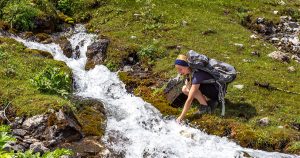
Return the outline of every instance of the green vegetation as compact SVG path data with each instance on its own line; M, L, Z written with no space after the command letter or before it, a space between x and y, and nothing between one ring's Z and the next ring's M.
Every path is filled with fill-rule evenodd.
M150 77L156 81L166 81L177 74L173 66L174 60L178 54L185 53L190 49L203 53L212 58L227 62L235 66L239 73L237 79L229 85L226 98L227 106L225 119L220 117L220 108L213 115L206 115L201 118L193 118L190 112L187 118L192 122L209 133L228 137L234 139L243 146L283 152L299 153L298 145L300 132L291 126L299 120L300 96L277 91L271 91L255 86L254 81L267 82L274 86L300 93L300 87L297 83L300 75L300 65L293 61L289 63L280 63L269 58L266 56L277 48L261 39L250 39L252 32L243 26L248 17L253 21L258 17L263 17L274 24L278 23L281 15L291 15L294 20L298 20L298 7L300 3L296 1L284 1L285 5L279 0L265 0L245 1L221 0L211 1L177 0L173 1L163 0L128 0L124 1L110 0L100 7L92 9L80 11L73 16L76 20L83 14L88 14L93 16L86 26L90 32L100 30L102 35L109 37L111 41L106 62L109 67L120 67L115 64L122 65L122 60L132 53L137 53L143 67L148 67L152 73ZM142 81L126 73L121 73L120 78L130 86L136 87L135 94L139 95L159 109L165 115L178 115L181 110L170 107L164 98L162 93L150 88L150 83L146 86ZM265 117L269 118L270 124L265 127L259 125L258 121ZM287 71L288 66L294 66L297 71L291 74ZM232 87L236 84L241 84L245 87L240 90ZM254 51L260 52L260 58L250 54ZM243 47L237 47L235 43L243 44ZM274 11L279 11L275 15Z
M71 76L71 72L63 62L52 60L54 59L43 58L43 56L38 56L29 52L36 52L37 50L33 51L29 51L25 46L11 39L0 37L0 46L1 54L6 54L4 59L1 59L0 70L0 104L3 108L10 102L17 115L25 115L30 116L46 112L50 108L57 110L64 105L73 107L69 100L57 95L50 95L48 92L59 93L61 95L70 92L70 88L72 84L67 76ZM32 84L31 79L34 81L43 92L40 91ZM52 67L52 69L45 69L48 67ZM57 70L59 67L60 71ZM47 71L49 75L47 76ZM45 90L47 93L44 93Z
M4 150L4 147L6 143L17 140L7 133L11 132L10 131L10 127L5 125L0 125L0 157L3 158L43 158L58 158L63 155L72 155L72 153L70 150L64 149L57 149L51 152L49 151L42 155L38 152L39 153L32 153L34 152L30 150L23 152L25 153L19 152L15 153L12 151L9 152L9 151Z
M239 73L237 79L229 85L226 100L226 118L220 118L220 108L213 115L205 115L201 118L193 118L191 110L187 117L192 123L209 133L228 137L233 139L243 146L268 150L286 152L299 154L300 132L293 125L300 126L300 97L297 95L263 89L254 85L254 81L267 82L274 86L291 91L300 92L300 86L298 82L300 75L300 64L293 61L289 63L283 63L272 60L266 56L277 48L260 38L251 40L252 31L242 26L255 22L256 17L262 17L276 24L280 21L280 16L289 15L295 20L299 20L300 14L299 10L300 2L293 0L255 0L251 1L233 0L204 0L200 1L192 0L127 0L123 1L117 0L80 0L76 1L66 0L33 0L28 6L29 1L21 0L18 9L14 10L15 1L0 1L0 18L20 30L31 30L35 28L30 19L41 15L58 16L64 21L71 24L75 22L87 22L86 26L90 32L101 32L102 36L107 36L111 41L108 51L107 58L105 62L110 69L116 70L123 64L122 60L127 58L131 53L136 53L142 66L151 72L149 79L140 79L127 73L120 73L120 78L131 87L135 87L135 94L141 96L156 107L165 115L178 115L180 111L169 106L161 90L162 86L159 82L166 81L177 74L172 64L177 55L186 53L190 49L203 53L210 57L229 63L235 66ZM71 105L69 101L56 95L43 94L39 91L28 81L43 71L36 68L49 66L62 68L65 72L69 72L63 63L31 55L30 51L25 51L23 46L5 38L1 38L0 51L0 86L0 105L5 105L11 101L16 110L17 114L33 115L44 111L48 108L58 108L64 105ZM266 126L260 126L258 122L263 117L269 117L270 123ZM245 87L240 90L232 87L236 84L241 84ZM292 65L297 71L291 73L286 69ZM250 54L254 51L260 52L260 58ZM85 113L80 114L84 117L91 111L87 108ZM243 47L236 47L236 43L243 44ZM88 128L85 129L91 133L96 133ZM57 13L55 9L59 10L65 14ZM25 20L19 21L19 15ZM7 26L0 23L1 28ZM275 15L274 11L279 11ZM11 10L15 12L7 12Z
M58 68L48 67L45 69L36 76L31 80L33 84L34 85L42 92L52 94L57 94L66 97L71 91L71 80L70 76L63 71L62 71Z

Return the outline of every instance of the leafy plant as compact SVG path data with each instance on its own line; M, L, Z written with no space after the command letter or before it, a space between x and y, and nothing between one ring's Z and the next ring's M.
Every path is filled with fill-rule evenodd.
M138 56L143 60L150 60L150 61L155 59L157 57L157 53L158 49L156 45L155 44L151 44L149 45L148 45L140 50L141 51L137 52Z
M64 13L64 14L71 15L73 10L72 7L73 5L71 0L58 0L57 3L57 9L58 9Z
M65 97L69 94L71 90L71 85L70 87L71 81L71 79L69 75L57 68L48 67L41 72L41 73L34 77L35 78L30 81L34 84L33 85L37 86L40 91L45 93L56 94L60 95L64 97Z
M12 2L7 4L3 11L3 19L7 22L11 24L11 27L15 27L16 29L25 31L34 29L34 18L38 16L39 12L40 11L28 1L14 1Z
M7 53L5 53L0 47L0 60L2 60L6 58L7 57Z

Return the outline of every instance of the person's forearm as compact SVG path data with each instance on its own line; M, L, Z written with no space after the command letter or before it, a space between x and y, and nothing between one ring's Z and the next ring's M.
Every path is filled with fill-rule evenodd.
M190 99L188 98L185 103L184 106L183 110L180 116L180 117L184 118L186 114L190 107L193 100L194 99Z

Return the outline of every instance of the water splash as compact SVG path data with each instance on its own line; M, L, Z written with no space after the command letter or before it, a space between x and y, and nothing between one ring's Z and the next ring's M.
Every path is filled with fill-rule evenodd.
M24 40L18 37L11 36L31 49L37 49L49 52L52 54L55 60L63 61L72 69L77 89L75 94L85 97L90 97L100 99L105 104L105 108L107 112L107 126L105 135L103 140L107 146L121 157L136 158L146 157L165 158L171 157L172 158L232 158L252 157L267 158L294 158L300 156L284 154L276 152L268 152L244 148L225 138L209 135L197 129L182 125L177 124L174 120L167 120L163 118L159 111L150 104L144 101L140 98L126 92L125 85L119 79L116 73L109 71L104 65L97 65L94 69L87 71L83 70L87 59L85 54L88 46L97 40L95 35L87 33L82 25L77 25L75 29L67 34L71 35L68 40L71 42L73 50L79 46L80 56L78 59L68 58L63 54L62 50L58 45L53 43L49 44L42 44Z

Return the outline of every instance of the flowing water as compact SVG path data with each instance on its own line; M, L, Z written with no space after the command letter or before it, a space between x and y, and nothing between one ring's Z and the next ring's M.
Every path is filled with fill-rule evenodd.
M59 60L63 61L72 69L76 86L76 95L99 99L104 103L107 114L107 127L103 140L108 148L121 157L134 158L150 157L157 158L223 158L257 157L266 158L289 158L300 157L296 155L289 155L276 152L268 152L244 148L225 138L207 134L197 129L184 125L179 125L173 120L164 119L158 110L151 105L140 98L126 92L125 86L119 79L116 72L110 72L104 65L97 65L94 69L87 71L84 68L87 59L85 54L88 46L97 40L96 35L86 33L85 28L81 25L77 25L74 30L65 33L72 45L74 50L78 45L80 49L80 57L76 59L66 57L63 53L60 47L56 44L42 44L24 40L18 37L10 36L31 49L37 49L50 52L53 56L55 60Z

